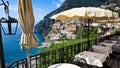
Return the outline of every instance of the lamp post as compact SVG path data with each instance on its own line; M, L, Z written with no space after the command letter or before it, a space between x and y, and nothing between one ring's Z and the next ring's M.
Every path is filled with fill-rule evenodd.
M17 19L13 18L9 16L9 2L7 0L7 4L2 0L1 0L2 2L2 4L0 4L1 5L4 5L4 9L6 14L7 14L7 18L2 17L0 20L0 68L5 68L4 54L4 52L2 40L2 31L3 29L3 33L6 35L15 35L17 30L18 24L18 23ZM12 32L12 23L16 23L16 28L14 32ZM4 24L5 22L8 26L8 33L6 33L6 31L4 29ZM3 22L3 26L2 24Z
M1 26L0 27L0 68L5 68L5 64L4 57L4 53L3 48L2 39ZM1 22L0 21L0 23L1 23Z

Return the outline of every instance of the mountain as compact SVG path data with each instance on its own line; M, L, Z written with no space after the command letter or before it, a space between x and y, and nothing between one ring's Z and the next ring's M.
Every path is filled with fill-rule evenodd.
M50 19L49 17L53 15L62 11L77 7L86 7L90 6L95 7L100 7L101 5L106 3L107 2L112 2L109 0L65 0L64 2L59 8L52 12L46 15L43 20L40 21L35 27L35 32L41 33L42 32L45 37L51 29L51 28L55 21Z

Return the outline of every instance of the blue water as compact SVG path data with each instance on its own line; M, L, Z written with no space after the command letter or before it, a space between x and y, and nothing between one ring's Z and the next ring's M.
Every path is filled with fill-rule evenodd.
M27 57L26 56L26 49L23 49L21 52L19 41L18 40L20 39L21 35L21 30L22 29L18 28L17 33L16 35L6 35L2 34L2 38L3 42L4 52L5 62L6 64L10 64L10 63L15 61L16 60L23 58ZM38 54L38 52L39 48L32 48L30 51L30 53L31 55ZM39 41L39 47L40 45L43 41L43 40L42 36L36 33L35 34Z

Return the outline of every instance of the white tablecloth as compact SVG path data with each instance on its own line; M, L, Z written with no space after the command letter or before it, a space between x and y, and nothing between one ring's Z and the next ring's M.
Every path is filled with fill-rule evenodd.
M113 48L112 47L113 45L117 45L114 43L107 43L103 42L99 44L103 44L107 47Z
M103 42L107 43L113 43L115 44L119 41L110 40L106 40ZM107 41L108 41L109 42L107 42Z
M112 41L112 43L116 44L118 41Z
M93 45L95 46L92 46L92 47L94 51L94 52L98 53L105 54L109 57L109 54L112 53L112 48L108 47L100 46Z
M76 55L75 54L75 59L74 60L76 61L80 59L78 58L82 58L86 60L87 64L100 67L103 67L103 64L102 63L106 60L107 56L107 55L93 52L85 51L84 51L80 53Z
M77 65L65 63L57 63L59 64L55 64L48 67L49 68L82 68L78 66Z

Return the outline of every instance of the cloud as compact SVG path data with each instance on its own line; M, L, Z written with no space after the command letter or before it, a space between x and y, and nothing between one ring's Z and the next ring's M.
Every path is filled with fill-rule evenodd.
M61 4L60 3L56 3L57 8L61 6Z
M3 6L0 6L0 18L5 15L2 13L5 13L3 9L4 9Z
M38 7L34 6L33 7L34 14L35 20L35 24L39 22L39 21L43 19L46 13L45 11Z
M65 1L66 0L61 0L59 1L63 3Z
M10 5L9 8L10 16L14 17L18 19L18 5L17 4L15 5Z
M61 6L61 3L59 2L54 1L52 2L55 6L56 5L57 8Z
M53 0L51 1L62 2L62 4L65 0Z
M10 5L9 8L9 12L10 16L17 17L18 17L17 5ZM6 16L4 9L4 6L0 6L0 10L1 8L0 13L1 14L0 17L2 17Z
M45 11L38 7L33 6L34 15L35 19L35 23L37 23L44 18L45 14L46 14ZM17 4L15 5L10 5L9 8L9 12L10 16L19 20L18 13L18 5ZM4 11L4 6L0 6L0 10L1 8L0 12L1 16L0 14L0 18L3 17L7 17L7 16Z
M10 11L13 11L18 12L18 5L10 5L9 7Z
M56 6L58 9L65 0L52 0L52 2L55 6L56 4Z

